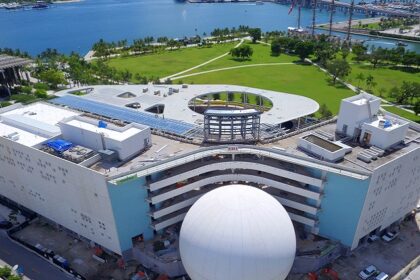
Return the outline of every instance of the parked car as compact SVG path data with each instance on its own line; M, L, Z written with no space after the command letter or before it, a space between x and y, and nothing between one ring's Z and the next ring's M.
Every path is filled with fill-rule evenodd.
M369 265L369 266L364 269L365 270L360 271L359 276L360 278L364 280L368 279L377 273L377 268L373 265Z
M10 222L5 220L1 220L0 223L0 229L9 229L14 225Z
M386 242L390 242L396 238L399 234L398 232L387 232L383 235L382 236L382 240L384 240Z
M374 234L370 235L368 238L368 242L371 243L379 239L379 236Z
M383 272L379 273L374 279L375 280L387 280L389 279L389 275Z

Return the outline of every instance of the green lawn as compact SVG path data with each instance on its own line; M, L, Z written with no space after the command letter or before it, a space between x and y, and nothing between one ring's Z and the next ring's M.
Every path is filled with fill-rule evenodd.
M242 61L233 59L230 55L226 56L211 63L203 66L192 71L187 73L194 73L216 69L228 67L233 67L237 66L253 64L270 63L289 63L300 60L299 57L282 54L276 57L271 55L271 47L263 44L259 44L245 43L250 45L253 50L253 54L251 58L247 60Z
M362 29L377 30L381 30L383 29L380 25L379 26L380 22L373 22L375 23L362 24L362 26L357 25L353 25L352 28L357 29Z
M366 78L369 74L374 77L374 81L378 84L372 89L372 93L379 96L382 92L383 97L390 101L395 101L388 96L390 91L393 87L400 87L403 81L420 82L420 69L415 73L404 71L404 68L401 68L389 66L379 66L375 69L372 65L359 64L353 63L355 64L351 64L352 71L347 80L349 82L358 87L359 81L354 78L361 72ZM365 82L361 82L360 87L365 90L368 89Z
M325 103L334 114L337 114L341 99L351 96L354 93L338 83L336 86L330 85L329 80L325 74L313 65L276 65L274 66L267 66L237 69L215 72L184 78L183 81L187 83L204 84L230 84L239 85L290 93L309 97L321 104Z
M138 73L143 76L152 77L157 77L161 78L187 69L202 63L229 51L234 45L233 43L226 44L214 45L212 47L192 48L188 48L170 51L164 51L160 53L144 55L114 58L109 60L108 64L120 71L127 70L134 74Z
M383 109L390 112L398 115L405 118L415 122L420 123L420 116L416 116L416 115L399 108L394 106L384 106Z

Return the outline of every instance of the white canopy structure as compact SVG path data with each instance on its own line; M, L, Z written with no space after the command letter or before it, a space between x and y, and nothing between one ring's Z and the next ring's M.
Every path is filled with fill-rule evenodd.
M253 187L242 185L231 185L218 188L206 194L197 201L188 212L182 224L180 235L180 251L183 264L192 280L229 280L233 279L250 280L282 280L286 278L292 266L295 257L296 241L293 225L287 213L280 203L270 195L263 191Z

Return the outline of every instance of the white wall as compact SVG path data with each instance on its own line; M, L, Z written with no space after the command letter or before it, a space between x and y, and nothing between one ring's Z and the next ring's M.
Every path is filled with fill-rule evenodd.
M364 205L354 239L352 248L356 247L360 238L366 235L376 228L384 229L394 222L402 218L415 208L420 198L420 148L419 148L394 160L374 170Z
M119 156L119 160L125 160L137 154L151 144L151 129L145 129L140 132L128 138L123 141L117 141L117 140L105 137L105 142L106 148L117 151ZM145 145L145 140L147 140L147 145Z
M409 127L409 123L402 125L391 130L387 130L367 124L362 125L361 141L363 139L365 132L371 133L370 144L385 150L394 145L404 140L406 134Z
M347 125L347 135L354 136L354 129L358 127L362 122L370 118L378 112L380 104L380 99L376 100L370 100L370 111L367 103L361 105L355 104L350 100L345 99L341 101L340 109L337 122L337 131L343 132L343 125ZM348 99L358 99L353 97Z
M336 151L330 151L319 146L303 138L299 138L298 143L298 147L309 152L319 156L322 159L332 162L335 162L345 157L346 149L342 148ZM336 146L338 144L332 143Z
M121 252L105 178L102 174L32 148L24 146L7 139L0 137L0 194L9 198L75 232L117 253Z
M148 138L148 143L150 143L151 132L150 128L143 129L138 133L121 141L110 138L105 135L104 138L105 148L102 142L102 137L99 133L78 127L63 122L59 124L63 135L63 138L69 141L86 147L92 149L96 151L106 148L107 149L115 150L118 154L119 159L123 161L129 158L138 153L145 148L144 140Z
M96 151L103 149L102 141L101 138L101 134L91 131L87 130L71 125L64 123L59 123L64 140L65 139L76 144L78 144Z

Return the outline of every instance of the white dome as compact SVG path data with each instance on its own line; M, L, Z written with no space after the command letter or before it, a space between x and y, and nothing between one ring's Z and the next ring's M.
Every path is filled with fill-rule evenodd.
M197 201L188 212L182 224L180 235L180 253L183 264L188 274L192 280L230 280L234 279L249 280L282 280L286 278L292 266L295 257L296 243L293 225L287 213L280 203L270 195L263 191L253 187L242 185L231 185L218 188L206 194Z

